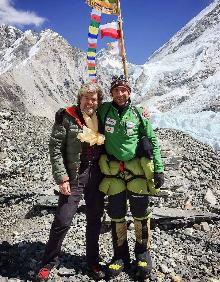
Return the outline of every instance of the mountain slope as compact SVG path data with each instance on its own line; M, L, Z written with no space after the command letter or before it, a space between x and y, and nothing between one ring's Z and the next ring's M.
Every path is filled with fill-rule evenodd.
M137 102L145 101L143 104L148 106L153 112L158 113L154 117L154 125L158 127L163 127L179 129L189 133L201 141L210 145L216 149L220 149L220 0L214 2L193 19L154 54L144 66L143 74L148 78L146 82L140 90L142 95Z
M71 46L60 36L56 33L50 30L46 30L38 34L30 31L22 32L12 27L1 26L1 38L5 43L1 45L0 52L0 81L1 93L0 104L7 107L17 107L18 104L23 106L23 108L36 115L45 116L52 119L54 115L54 111L62 105L72 103L75 99L78 88L84 79L86 79L86 65L85 54L81 51Z

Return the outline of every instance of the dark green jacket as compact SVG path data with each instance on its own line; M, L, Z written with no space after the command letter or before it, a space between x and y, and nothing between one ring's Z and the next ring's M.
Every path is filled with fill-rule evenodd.
M136 155L137 146L141 136L145 135L149 140L152 144L153 150L154 172L163 172L164 168L161 158L160 149L157 139L151 125L150 121L142 116L142 109L134 106L130 103L123 111L121 115L119 115L118 111L111 102L106 102L101 105L98 110L98 114L100 118L103 125L105 138L105 146L106 152L110 155L114 156L117 160L127 161L133 159Z
M76 137L78 133L82 132L82 123L78 117L77 107L71 107L66 109L62 109L57 112L55 120L55 124L53 126L49 144L49 150L53 176L57 184L61 183L64 176L69 176L71 181L77 180L77 177L80 161L81 143Z

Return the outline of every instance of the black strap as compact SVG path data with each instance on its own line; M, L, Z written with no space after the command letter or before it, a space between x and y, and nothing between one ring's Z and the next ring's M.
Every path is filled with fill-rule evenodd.
M147 179L144 175L134 175L128 179L127 180L123 179L120 175L121 173L116 174L118 175L106 175L103 177L108 178L112 178L121 179L125 181L125 183L127 183L133 180L139 178L144 179L148 180Z
M144 124L142 116L137 108L137 107L132 105L132 109L133 109L140 122L142 127L144 128Z

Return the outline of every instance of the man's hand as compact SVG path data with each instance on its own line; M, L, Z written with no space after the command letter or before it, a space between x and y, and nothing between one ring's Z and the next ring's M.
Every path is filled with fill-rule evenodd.
M157 189L161 187L164 183L164 174L163 172L159 173L155 172L154 175L154 180L155 188Z
M144 107L142 107L143 109L142 116L147 119L150 119L151 117L151 115L148 109Z
M63 180L63 182L59 184L59 189L61 194L68 196L71 195L71 191L70 186L69 179L68 177L64 177Z

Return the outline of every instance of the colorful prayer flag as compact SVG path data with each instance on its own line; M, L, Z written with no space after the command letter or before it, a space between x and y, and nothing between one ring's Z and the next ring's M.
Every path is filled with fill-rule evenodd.
M88 68L93 67L97 66L96 65L94 61L94 63L89 63L88 61Z
M88 69L88 73L91 74L96 74L96 70L92 70Z
M120 32L119 27L117 22L110 22L112 23L103 24L105 25L100 25L100 30L101 38L105 37L103 36L107 36L117 39L121 38L120 37Z
M95 64L95 58L90 59L89 60L87 56L87 63L90 64Z
M97 39L89 38L88 39L88 43L92 44L93 43L97 43Z
M97 39L98 38L98 34L94 34L88 33L88 37L93 39Z
M89 33L94 35L98 34L98 28L90 25L89 28Z
M88 43L88 48L95 48L96 49L97 44L95 43Z
M108 14L112 14L116 15L120 14L118 12L117 0L86 0L87 4L92 7L95 8L103 13Z
M91 80L91 81L96 82L96 63L95 59L96 55L97 37L98 37L99 28L101 17L101 12L95 9L92 9L91 16L91 20L89 28L88 39L87 61L88 73Z
M92 56L87 56L88 61L90 61L95 60L95 56L91 57Z
M100 22L101 20L101 15L93 14L91 14L91 20L93 21Z
M87 53L88 57L95 57L96 56L96 52L92 52L88 51Z

